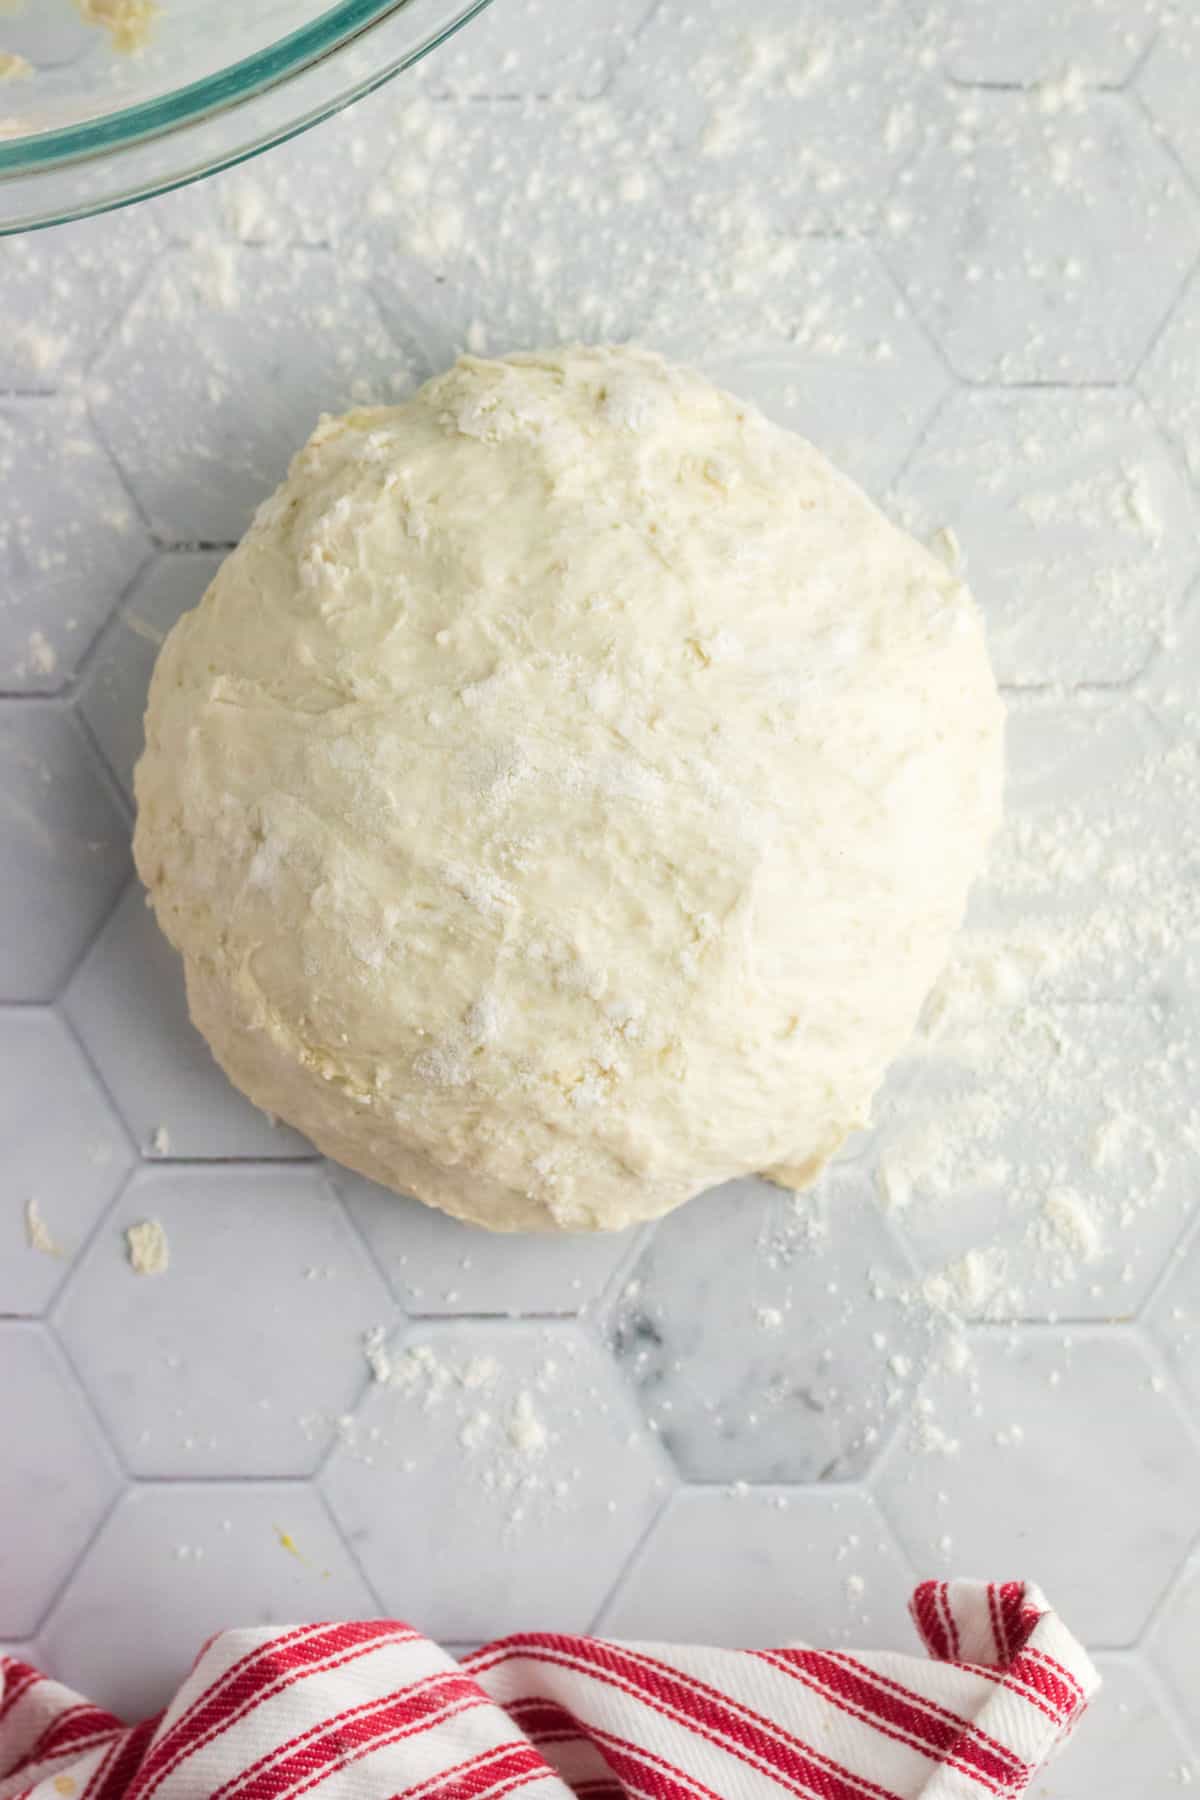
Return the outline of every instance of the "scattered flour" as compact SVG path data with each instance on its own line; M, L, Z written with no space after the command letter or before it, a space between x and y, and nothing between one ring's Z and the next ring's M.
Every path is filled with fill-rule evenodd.
M159 1220L147 1219L127 1227L125 1234L128 1260L135 1274L146 1276L158 1276L166 1273L169 1266L169 1248L165 1229Z
M29 322L22 325L14 334L14 340L22 347L31 370L41 374L57 369L63 358L66 348L66 339L59 333L48 330L42 325Z
M30 633L28 655L30 665L37 673L50 675L58 668L58 653L41 630L35 629Z
M510 1443L521 1455L532 1456L542 1454L548 1442L547 1428L537 1413L532 1396L528 1391L522 1390L514 1401L507 1424L507 1435Z
M1044 80L1036 85L1036 95L1038 106L1043 113L1053 115L1066 111L1081 111L1087 99L1089 85L1085 71L1077 65L1069 65L1058 77Z
M1047 1196L1041 1213L1053 1235L1069 1254L1086 1264L1096 1261L1104 1249L1103 1231L1095 1206L1078 1193L1068 1188L1055 1188Z
M370 1327L364 1334L363 1339L364 1356L374 1382L385 1384L391 1380L393 1366L387 1343L387 1328L383 1326Z
M959 1454L960 1444L959 1440L946 1432L935 1418L933 1405L927 1396L921 1395L913 1408L910 1440L923 1454L946 1457L955 1457Z
M363 1352L374 1383L395 1401L377 1401L366 1416L346 1415L337 1422L341 1442L364 1464L414 1474L452 1445L462 1458L462 1476L499 1500L508 1528L567 1504L581 1471L553 1455L560 1436L543 1407L545 1401L558 1409L571 1404L572 1363L578 1349L548 1337L546 1352L531 1371L524 1358L521 1377L492 1353L444 1354L431 1342L393 1347L386 1327L375 1326L363 1334ZM413 1433L412 1408L432 1421L428 1427Z
M57 1242L41 1213L38 1200L31 1196L25 1203L25 1222L27 1242L30 1249L49 1256L62 1257L67 1253Z
M923 1297L939 1310L967 1318L1102 1317L1129 1310L1128 1290L1149 1283L1187 1218L1200 1132L1200 1022L1186 1005L1164 1004L1163 993L1194 981L1200 940L1200 895L1188 856L1179 854L1178 821L1194 803L1195 752L1190 737L1172 744L1151 730L1135 701L1121 697L1067 714L1048 696L1014 712L1015 768L1006 827L977 900L982 923L969 925L924 1014L912 1053L882 1095L870 1148L882 1203L927 1264Z
M999 1288L1003 1261L1000 1253L992 1249L976 1247L969 1250L960 1258L929 1275L923 1283L922 1292L930 1305L955 1317L979 1315Z

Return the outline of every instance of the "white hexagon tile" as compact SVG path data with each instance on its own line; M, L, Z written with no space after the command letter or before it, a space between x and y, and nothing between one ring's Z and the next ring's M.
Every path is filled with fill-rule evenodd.
M778 1644L800 1638L812 1644L862 1644L911 1650L913 1638L906 1607L914 1576L873 1499L856 1488L795 1489L739 1485L685 1490L672 1497L599 1622L604 1633L618 1637L748 1645Z
M69 231L42 232L0 238L0 386L28 392L48 391L79 374L103 343L140 284L161 247L152 215L147 210L121 211L74 225Z
M167 244L183 244L220 260L229 244L277 246L302 245L331 246L346 238L357 223L369 185L395 148L394 95L370 96L326 121L319 138L305 133L276 148L271 156L243 162L204 181L150 201L144 209Z
M127 825L112 791L76 720L52 703L0 701L0 869L0 1001L49 1000L59 990L114 901L130 872Z
M394 342L437 367L462 349L531 348L550 342L654 337L654 325L663 306L679 311L691 265L679 259L688 234L668 230L652 240L632 219L658 220L668 176L641 135L630 136L608 105L583 108L552 100L421 100L400 115L396 154L368 189L360 239L350 247L351 264L372 289Z
M923 118L921 147L899 176L887 213L884 246L908 297L959 375L972 382L1109 382L1129 379L1164 321L1200 248L1200 207L1180 170L1129 97L1091 91L1069 78L1031 92L956 89L945 101L950 117L931 123Z
M1130 1800L1130 1796L1168 1797L1187 1790L1194 1780L1194 1765L1187 1739L1168 1696L1136 1658L1100 1653L1095 1660L1103 1682L1103 1701L1093 1708L1086 1730L1080 1730L1066 1746L1042 1791L1048 1796L1069 1796L1072 1800Z
M1193 277L1141 368L1138 379L1140 387L1194 480L1200 477L1200 404L1192 375L1200 349L1200 280Z
M240 1624L288 1623L299 1619L372 1617L379 1612L375 1599L320 1499L309 1485L295 1482L182 1482L129 1487L89 1548L42 1630L39 1649L66 1681L125 1718L140 1718L161 1709L188 1671L203 1643L235 1617ZM113 1620L127 1604L130 1591L170 1596L170 1604L139 1610L139 1628L115 1658Z
M1180 758L1193 757L1200 726L1200 697L1191 678L1192 658L1200 656L1200 581L1198 577L1185 595L1161 657L1157 658L1136 685L1135 690L1161 724Z
M1017 391L959 391L941 411L901 478L903 522L924 538L949 524L958 540L966 575L984 609L997 676L1006 685L1125 683L1144 669L1171 630L1180 598L1200 563L1196 500L1146 407L1128 390L1037 388Z
M158 1706L210 1631L234 1622L393 1611L457 1644L527 1625L660 1635L913 1644L902 1601L917 1574L1031 1575L1100 1653L1108 1690L1045 1786L1044 1800L1160 1800L1200 1778L1200 1517L1200 413L1200 154L1196 9L1154 0L611 0L586 8L507 0L422 66L315 132L202 186L87 223L0 244L0 1273L0 1637L131 1716ZM181 972L130 878L131 785L152 658L323 411L401 394L456 352L625 335L692 360L823 445L974 584L1010 701L1008 818L953 959L871 1121L812 1195L739 1181L640 1234L562 1241L489 1238L322 1163L305 1140L234 1095L187 1020Z
M4 1144L5 1186L9 1199L0 1214L0 1314L38 1314L55 1294L68 1268L123 1183L135 1157L99 1082L60 1018L42 1007L0 1008L0 1140ZM73 1123L69 1133L61 1128L65 1117Z
M1148 1639L1150 1662L1159 1673L1195 1740L1200 1734L1200 1556L1194 1555L1185 1567L1175 1588L1163 1605Z
M1009 0L1001 7L985 0L961 0L956 4L933 5L928 15L928 29L943 34L945 66L954 80L965 85L1028 86L1060 80L1068 69L1074 81L1114 87L1128 78L1175 8L1163 0Z
M1192 6L1163 5L1159 26L1134 85L1157 130L1194 180L1200 177L1200 121L1194 103L1196 82L1200 75L1200 18Z
M534 1235L483 1233L413 1200L402 1199L347 1170L331 1166L329 1174L387 1278L398 1303L412 1316L501 1315L577 1315L598 1300L622 1267L630 1263L644 1234Z
M639 1393L649 1422L686 1476L697 1481L807 1482L851 1479L868 1468L888 1434L925 1354L931 1323L908 1303L911 1272L881 1219L865 1175L845 1170L797 1197L763 1181L745 1181L720 1187L662 1222L613 1306L609 1339L619 1365Z
M427 60L416 72L423 88L434 94L517 97L540 94L592 100L610 84L617 69L635 52L641 28L655 9L656 0L606 0L603 31L582 29L578 14L552 0L512 0L512 4L485 11L469 31L450 41L444 54Z
M19 470L23 500L7 509L0 533L0 691L54 693L69 680L99 629L118 603L150 551L134 509L113 465L98 443L79 402L15 398L0 401L0 474L13 484ZM77 579L80 567L89 570L86 584Z
M1182 1247L1169 1266L1166 1276L1147 1313L1147 1327L1184 1395L1193 1408L1200 1407L1200 1237L1194 1237L1190 1244Z
M381 1333L370 1347L373 1383L357 1411L339 1426L340 1440L318 1484L386 1608L451 1641L470 1642L490 1635L503 1618L514 1631L551 1617L562 1630L587 1629L670 1490L671 1472L612 1364L592 1339L569 1324L426 1324L390 1339Z
M693 172L691 194L697 208L722 203L769 212L791 232L860 232L876 223L894 177L913 154L918 120L936 94L924 45L905 0L843 0L835 9L821 0L756 0L751 13L716 0L662 0L612 84L612 100L651 116Z
M774 345L751 332L741 348L706 350L702 342L696 359L713 380L758 404L768 416L818 443L841 467L872 492L884 492L950 381L943 364L913 319L886 271L868 244L814 240L797 247L787 269L789 312Z
M977 992L955 1015L950 984L937 1034L929 1046L921 1081L905 1095L879 1156L879 1184L891 1219L926 1275L926 1297L972 1318L1105 1318L1129 1316L1145 1300L1197 1206L1197 1155L1176 1133L1197 1123L1193 1062L1173 1052L1170 1031L1150 1008L1127 1005L1062 1006L989 996L994 1029L980 1031Z
M1042 695L1011 697L1008 721L1007 815L987 869L973 896L961 956L1004 954L1001 966L982 979L1062 1001L1096 1001L1153 996L1161 987L1165 967L1196 938L1200 918L1190 821L1197 802L1188 756L1179 753L1147 706L1122 696L1078 696L1068 705L1053 689Z
M120 1490L118 1464L60 1348L36 1325L0 1321L0 1349L4 1378L0 1385L0 1422L3 1432L4 1458L0 1488L0 1638L31 1636Z
M1098 1646L1124 1647L1135 1643L1180 1567L1195 1531L1195 1495L1200 1476L1200 1451L1158 1367L1134 1337L1117 1330L1027 1328L1021 1333L980 1329L956 1343L923 1384L915 1411L876 1474L874 1492L910 1558L929 1573L1002 1564L1053 1590L1058 1604L1084 1637Z
M54 1311L54 1323L127 1467L136 1474L157 1476L304 1475L313 1471L332 1437L336 1418L354 1403L365 1378L363 1330L389 1322L394 1312L382 1282L334 1195L316 1168L192 1167L141 1169L75 1266ZM150 1224L163 1251L143 1258L137 1233Z

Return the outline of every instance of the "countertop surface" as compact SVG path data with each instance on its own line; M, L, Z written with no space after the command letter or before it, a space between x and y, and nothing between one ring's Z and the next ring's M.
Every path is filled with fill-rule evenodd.
M1034 1578L1099 1658L1106 1694L1039 1792L1065 1800L1168 1796L1200 1774L1200 705L1200 10L1139 0L870 0L497 0L488 16L353 111L235 171L127 211L0 246L0 1639L129 1715L157 1707L207 1634L230 1622L389 1612L456 1646L524 1625L745 1642L791 1639L915 1647L904 1602L920 1574ZM131 878L130 785L152 657L322 412L406 392L464 345L478 351L628 335L696 363L818 442L901 520L968 567L1010 707L1008 819L952 963L864 1133L808 1195L738 1181L636 1236L528 1242L473 1233L326 1164L230 1090L187 1021L180 973ZM168 1267L137 1273L126 1230L157 1221Z

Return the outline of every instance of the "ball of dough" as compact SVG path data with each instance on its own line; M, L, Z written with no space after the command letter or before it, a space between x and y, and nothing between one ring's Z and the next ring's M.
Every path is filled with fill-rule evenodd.
M696 375L631 349L581 349L461 362L403 404L324 419L196 609L166 639L151 687L137 788L136 860L163 931L183 955L192 1016L234 1084L349 1168L460 1217L502 1230L615 1228L662 1214L705 1187L754 1170L802 1185L866 1117L871 1097L941 967L1000 812L1003 719L974 602L954 575L880 515L813 447Z

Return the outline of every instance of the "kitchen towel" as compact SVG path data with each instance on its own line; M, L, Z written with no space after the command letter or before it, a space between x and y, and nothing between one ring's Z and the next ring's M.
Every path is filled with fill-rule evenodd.
M518 1793L526 1800L782 1800L967 1800L1020 1794L1076 1723L1099 1681L1092 1665L1035 1586L926 1581L913 1594L912 1614L931 1657L788 1647L740 1650L635 1644L543 1632L504 1638L457 1662L414 1629L390 1620L228 1630L210 1641L165 1713L130 1727L14 1658L0 1658L0 1800L299 1800L495 1800Z

